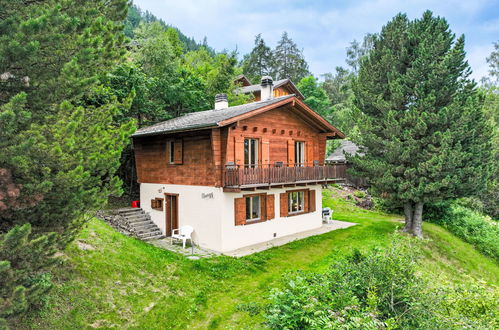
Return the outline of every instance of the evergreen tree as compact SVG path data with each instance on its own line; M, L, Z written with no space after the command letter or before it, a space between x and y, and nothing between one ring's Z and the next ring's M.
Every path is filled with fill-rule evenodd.
M490 67L489 72L491 81L497 86L499 85L499 41L498 41L494 43L494 50L487 59L487 63L488 62Z
M471 71L465 59L464 37L455 38L444 18L434 16L427 10L421 19L409 21L406 15L400 14L393 18L374 39L373 48L366 57L362 58L359 73L354 85L355 102L363 114L360 145L364 146L364 157L352 157L356 175L368 177L373 189L381 195L403 205L406 221L404 230L421 237L423 207L425 203L475 194L484 188L490 176L491 162L491 131L482 112L482 99L476 90L475 83L468 78Z
M272 76L274 75L273 68L274 61L273 60L273 55L271 49L266 45L264 40L259 33L255 38L255 46L249 54L245 55L242 64L243 72L246 77L254 83L259 83L262 76L268 75Z
M102 101L103 87L98 82L124 55L122 25L127 7L127 0L98 0L92 1L56 0L33 1L23 0L0 0L0 129L0 272L9 279L0 281L0 304L3 318L22 312L35 304L42 292L44 274L53 263L53 253L72 240L86 219L86 212L102 205L110 194L120 194L120 182L115 173L119 165L119 156L133 128L133 123L116 124L115 118L128 104L128 100L123 104L112 98Z
M326 92L318 82L316 78L312 76L308 76L300 80L296 87L302 92L305 98L303 102L315 111L328 120L331 121L332 109L332 105L330 100Z
M309 75L310 75L307 62L305 60L301 50L299 50L297 46L291 38L289 38L287 32L284 32L281 38L273 52L274 66L272 71L275 75L274 79L281 79L288 78L296 82Z

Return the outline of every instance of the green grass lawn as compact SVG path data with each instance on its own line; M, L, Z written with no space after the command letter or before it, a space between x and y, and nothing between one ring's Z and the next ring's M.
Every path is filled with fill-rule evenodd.
M334 210L334 219L353 222L359 225L298 241L253 255L237 259L226 257L198 260L189 260L171 252L162 250L141 241L121 235L103 222L96 219L90 222L78 239L93 246L95 250L80 250L75 242L69 246L64 256L66 260L54 273L55 287L48 299L47 306L40 311L20 320L17 324L20 328L69 329L85 327L120 327L158 329L171 328L262 328L263 316L259 313L252 316L242 308L250 303L264 305L271 288L279 286L283 275L296 270L323 271L335 259L350 253L355 248L363 250L387 245L396 227L401 225L401 217L358 208L351 202L338 197L335 190L324 192L323 203ZM429 238L424 248L424 268L437 280L465 281L470 276L490 284L498 284L499 267L493 260L482 255L470 246L437 225L425 224L424 229Z

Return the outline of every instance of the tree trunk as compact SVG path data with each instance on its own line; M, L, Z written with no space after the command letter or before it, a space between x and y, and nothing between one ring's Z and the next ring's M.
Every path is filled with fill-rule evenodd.
M413 208L411 203L410 202L406 202L404 205L405 223L405 225L403 229L401 230L404 232L408 232L408 233L412 231L413 221Z
M416 237L423 238L422 227L422 223L423 203L419 202L415 204L414 212L412 220L412 232Z

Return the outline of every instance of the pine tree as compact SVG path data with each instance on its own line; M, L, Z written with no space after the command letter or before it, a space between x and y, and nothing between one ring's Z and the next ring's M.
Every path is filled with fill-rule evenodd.
M489 72L491 81L495 84L496 87L499 86L499 41L495 42L494 43L494 51L487 57L487 61L490 67Z
M360 145L364 146L364 157L357 156L352 159L356 175L368 177L375 192L404 206L405 220L404 230L422 237L422 217L424 204L444 199L472 195L483 189L490 175L491 163L491 130L482 114L482 99L477 92L475 83L468 78L471 71L465 59L464 37L455 38L445 19L433 16L428 10L422 18L411 21L404 14L399 14L390 21L375 38L372 50L361 61L359 73L354 85L355 101L363 114Z
M273 68L273 57L271 49L266 45L264 40L259 33L255 38L255 45L251 52L245 56L242 62L243 72L246 77L251 81L255 83L259 83L262 76L268 75L272 76L274 75Z
M119 165L119 157L134 127L133 122L118 124L115 119L121 111L129 106L129 99L119 103L115 97L102 98L104 88L99 82L124 56L122 24L127 8L127 0L97 0L93 1L57 0L34 1L22 0L0 0L0 150L0 269L10 280L0 280L0 305L5 308L0 317L4 318L23 311L36 304L43 292L43 275L53 263L54 252L65 247L75 236L88 217L87 212L101 206L110 194L121 193L120 182L115 173Z
M273 52L274 64L273 71L275 75L274 79L281 79L288 78L296 82L309 75L310 75L307 62L305 60L301 50L297 46L292 39L289 38L287 32L284 32L281 38Z

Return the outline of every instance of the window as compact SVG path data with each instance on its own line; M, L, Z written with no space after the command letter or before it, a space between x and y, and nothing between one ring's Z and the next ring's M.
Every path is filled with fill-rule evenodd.
M244 161L245 167L256 167L258 163L258 139L245 139L244 142Z
M304 210L304 191L295 191L293 192L289 192L288 195L288 213L290 214L294 213L303 212Z
M163 210L163 198L154 198L156 199L151 199L151 208L157 210Z
M260 196L252 196L250 197L246 197L246 220L260 220L261 216L260 200Z
M168 142L168 147L169 145L168 152L168 159L170 164L174 164L175 162L175 142L172 140Z
M304 166L305 160L305 142L297 141L295 143L295 165L298 166Z

